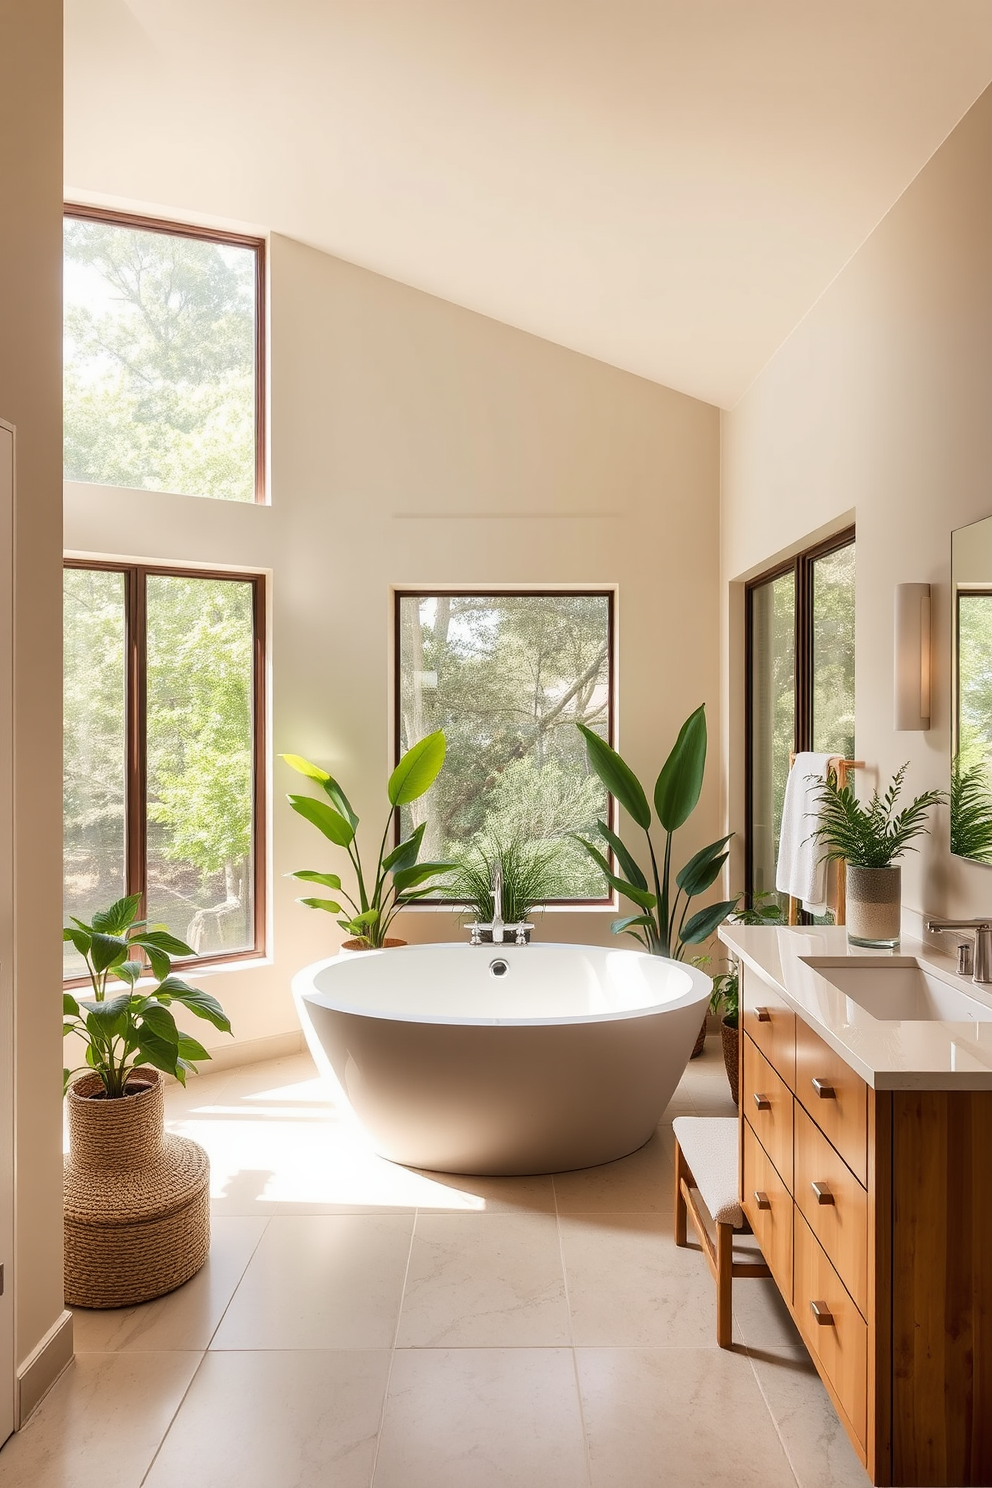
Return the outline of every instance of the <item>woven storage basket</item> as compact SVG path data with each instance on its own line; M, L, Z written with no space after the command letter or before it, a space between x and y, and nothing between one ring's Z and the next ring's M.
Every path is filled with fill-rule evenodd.
M164 1087L159 1071L144 1067L136 1069L131 1082L139 1091L116 1100L86 1098L101 1088L98 1075L85 1075L71 1086L67 1096L70 1140L64 1175L65 1260L64 1279L66 1304L92 1308L111 1308L132 1305L168 1293L191 1278L205 1262L209 1248L209 1160L197 1142L164 1133Z
M728 1025L725 1020L721 1020L721 1033L725 1064L728 1079L734 1104L739 1104L739 1029Z

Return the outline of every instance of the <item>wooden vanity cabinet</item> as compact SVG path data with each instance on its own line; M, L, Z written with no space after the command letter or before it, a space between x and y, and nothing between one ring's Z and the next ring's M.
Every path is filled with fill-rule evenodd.
M774 1277L854 1446L875 1484L923 1488L992 1483L992 1092L874 1090L750 968L742 968L740 1063L741 1203Z

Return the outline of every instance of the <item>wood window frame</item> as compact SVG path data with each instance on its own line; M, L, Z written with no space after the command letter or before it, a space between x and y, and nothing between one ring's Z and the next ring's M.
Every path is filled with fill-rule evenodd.
M66 203L63 207L63 218L81 219L172 236L246 248L253 251L255 264L254 424L255 447L254 504L267 504L267 482L266 478L267 444L266 414L267 410L266 375L267 359L266 290L266 240L259 237L76 203Z
M266 690L266 579L262 573L74 557L64 558L62 568L119 573L124 578L125 674L125 894L141 893L140 918L145 916L147 904L147 659L146 594L148 577L220 580L251 585L253 630L252 675L253 944L250 948L183 959L177 963L181 968L204 967L263 958L266 954L267 901ZM89 985L88 977L64 978L66 987Z
M755 889L751 846L753 839L753 716L754 654L753 598L756 590L790 573L794 575L795 587L794 635L795 701L793 751L797 753L811 749L813 717L813 569L817 561L856 542L856 527L852 525L762 572L745 583L745 728L744 751L745 788L745 857L744 888L746 902L750 903ZM802 923L812 923L812 917L802 911Z
M401 747L401 635L400 604L403 599L427 599L442 595L453 597L524 598L551 598L560 597L603 598L607 599L607 743L616 748L616 592L615 588L549 587L538 588L490 587L469 588L439 585L433 587L393 589L393 694L392 769L399 762ZM600 908L617 905L617 896L613 892L600 898L565 898L549 900L548 904L557 907L572 908L579 907ZM460 902L453 899L426 898L416 903L412 908L450 906ZM607 793L607 822L615 832L617 825L617 805L614 797ZM615 872L613 849L604 843L606 859ZM395 846L401 841L399 815L394 830Z

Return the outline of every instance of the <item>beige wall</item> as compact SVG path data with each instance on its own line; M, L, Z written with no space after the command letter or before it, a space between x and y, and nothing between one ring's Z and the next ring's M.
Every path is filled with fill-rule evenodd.
M2 218L0 244L0 416L16 425L14 759L15 781L15 846L14 962L16 1102L16 1234L14 1264L7 1273L15 1291L15 1358L22 1363L59 1319L62 1309L61 1240L61 1009L60 1005L61 689L61 158L62 7L58 0L33 0L33 4L5 6L0 64L0 149L2 153Z
M391 585L618 585L620 745L634 767L652 781L686 714L704 700L715 723L718 692L718 414L714 408L279 237L271 243L272 506L268 508L78 486L66 490L66 546L73 551L246 566L271 571L274 754L295 751L327 764L345 785L364 823L381 832L389 757ZM295 969L335 950L341 935L332 920L296 905L297 885L282 876L292 868L333 864L315 831L291 813L283 797L299 780L278 759L274 768L271 963L214 973L209 982L232 1016L239 1041L268 1038L297 1028L288 989ZM610 913L558 913L542 921L541 937L608 942ZM685 856L718 833L718 773L714 757L702 808L683 833ZM457 937L456 919L448 911L402 915L396 930L413 941Z
M949 785L950 530L992 513L992 208L992 90L980 99L734 409L722 421L722 574L731 583L723 681L728 707L729 814L732 825L742 825L740 646L740 580L826 528L843 526L853 509L857 523L857 753L874 768L865 777L868 786L911 759L910 790ZM929 581L934 587L934 702L929 733L895 733L892 718L892 587L904 581ZM947 812L942 810L922 852L904 859L904 902L909 909L968 914L989 911L992 893L989 869L956 861L949 856Z

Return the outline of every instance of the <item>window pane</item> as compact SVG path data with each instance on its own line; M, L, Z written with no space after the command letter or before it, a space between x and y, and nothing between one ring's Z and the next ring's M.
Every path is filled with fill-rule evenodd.
M147 726L148 918L162 922L204 956L251 948L254 942L253 867L253 586L246 582L150 575L147 580Z
M558 842L564 898L604 898L603 878L569 833L590 831L607 809L606 792L596 776L588 771L583 740L575 724L582 721L606 738L609 724L610 667L609 598L604 595L400 596L400 733L402 750L439 727L447 737L447 763L429 794L403 811L403 835L422 821L428 822L422 855L425 860L460 858L480 839Z
M751 590L751 723L752 815L751 832L752 882L755 892L774 891L778 845L785 788L795 736L795 576L790 572ZM778 896L784 907L786 896Z
M107 907L125 893L126 854L125 591L122 573L70 568L64 570L64 914L89 922L93 912ZM64 975L72 977L85 973L83 960L69 943L64 948Z
M855 677L855 545L850 544L813 562L812 567L812 706L811 749L854 759Z
M64 225L65 362L64 383L64 467L66 479L243 501L255 499L255 293L256 253L252 248L67 216Z

